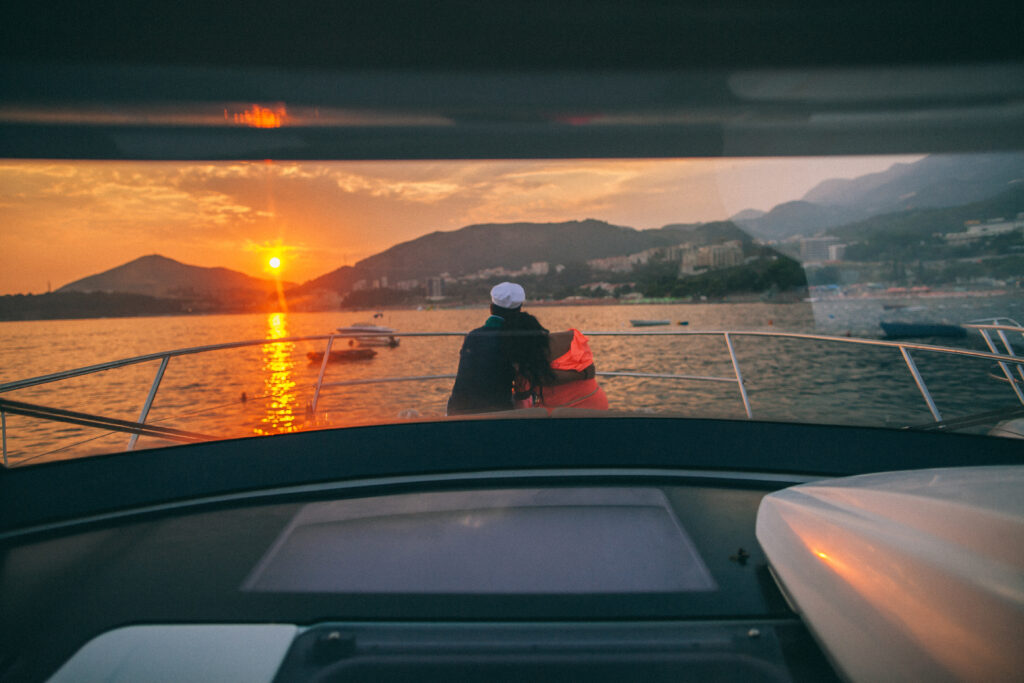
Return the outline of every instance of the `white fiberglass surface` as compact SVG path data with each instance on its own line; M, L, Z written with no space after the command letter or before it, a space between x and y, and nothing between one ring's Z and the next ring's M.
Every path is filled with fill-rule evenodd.
M245 590L279 592L408 593L464 593L487 594L669 592L715 590L716 584L661 490L644 488L553 489L417 493L305 505L242 584Z
M75 683L83 681L105 681L109 683L128 683L140 681L218 681L222 683L258 683L272 680L297 632L296 626L281 624L166 624L162 625L138 625L118 629L99 635L84 646L49 679L49 683Z
M1019 646L1024 604L1024 466L950 468L881 473L810 483L776 492L763 498L757 520L757 537L782 583L809 625L849 680L1015 680L1024 665L1024 653Z

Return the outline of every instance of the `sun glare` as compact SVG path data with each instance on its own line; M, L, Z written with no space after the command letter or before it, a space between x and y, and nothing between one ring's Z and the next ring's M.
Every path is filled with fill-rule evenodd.
M269 259L268 264L272 269L278 269L281 264L281 259L275 256Z

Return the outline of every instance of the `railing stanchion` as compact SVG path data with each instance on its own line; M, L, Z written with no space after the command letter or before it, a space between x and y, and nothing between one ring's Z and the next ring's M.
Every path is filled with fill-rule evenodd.
M899 349L921 393L924 398L933 417L936 422L940 422L942 418L914 362L905 346L900 345Z
M997 363L1016 395L1019 401L1024 405L1024 393L1021 389L1018 382L1009 368L1006 363L999 361ZM1011 343L1010 343L1003 330L997 330L1005 349L1004 353L1009 356L1016 357ZM991 338L987 329L979 329L980 332L988 347L992 353L1000 353L997 346ZM1024 380L1024 367L1017 363L1017 372Z
M1006 335L1004 330L1000 329L998 333L1004 345L1006 355L1016 357L1013 347ZM1017 371L1023 381L1024 379L1024 367L1018 364L1017 367ZM1024 402L1024 396L1020 399ZM1021 336L1024 336L1023 332Z
M736 381L739 388L746 413L748 419L752 419L752 412L748 396L744 384L739 365L729 333L725 331L724 336L730 355L736 377Z
M169 356L164 356L155 377L149 393L141 411L138 421L141 425L145 423L159 387L170 358ZM126 451L132 451L137 443L139 434L135 433L130 438Z
M2 443L3 461L5 468L8 464L7 451L6 426L6 412L0 407L0 431L2 431Z
M315 416L319 397L331 351L332 346L335 335L330 335L327 340L326 351L325 351L315 388L314 395L312 400L310 409L311 415Z

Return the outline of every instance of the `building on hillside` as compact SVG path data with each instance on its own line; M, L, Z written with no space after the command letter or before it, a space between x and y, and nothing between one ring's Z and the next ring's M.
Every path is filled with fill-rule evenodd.
M821 237L805 238L800 240L800 251L801 257L804 262L820 262L830 260L829 253L829 247L840 243L836 237Z
M732 240L721 244L707 246L702 248L702 252L706 250L707 257L709 261L708 265L712 268L721 268L734 266L742 264L743 258L742 243L736 240Z
M665 260L678 263L682 261L686 255L695 252L695 246L689 243L684 243L678 245L667 247L665 249L664 256Z
M948 244L963 244L989 237L1012 233L1019 230L1024 231L1024 212L1020 212L1012 221L1001 217L989 219L983 223L977 219L964 222L965 232L948 233L944 236Z
M633 264L630 260L630 256L615 256L606 258L592 259L587 261L587 265L594 270L598 270L614 272L631 272L633 268Z
M431 277L426 279L426 295L428 299L435 300L444 298L444 281L442 277Z
M741 265L744 260L742 243L736 239L721 244L709 245L698 248L680 249L679 253L680 257L679 276L693 275L698 270L710 270Z

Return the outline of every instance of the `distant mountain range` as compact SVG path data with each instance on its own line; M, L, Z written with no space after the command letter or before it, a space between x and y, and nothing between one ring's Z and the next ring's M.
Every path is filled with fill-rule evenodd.
M839 226L852 226L842 234L850 237L881 225L874 217L894 215L882 223L897 225L906 212L965 205L992 198L1024 185L1024 153L930 156L911 164L895 164L888 170L851 179L827 179L808 192L801 200L780 204L768 212L749 210L738 213L729 221L694 224L673 224L645 231L592 219L554 223L477 224L448 232L435 232L391 247L352 266L344 266L302 284L280 283L290 297L323 291L346 293L360 280L386 278L391 287L403 280L419 280L444 273L457 276L499 267L514 270L542 261L554 264L580 264L588 260L636 253L655 247L687 243L698 246L736 239L748 245L754 237L770 240L835 231ZM175 299L215 299L238 302L264 299L276 290L275 281L251 277L230 269L193 267L159 255L150 255L61 287L58 292L117 292ZM1012 208L1016 193L1012 193L1005 206Z
M163 256L154 254L141 257L118 267L72 282L59 288L57 293L82 292L129 293L161 298L182 299L241 299L264 298L274 293L278 287L273 280L255 278L220 266L211 268L188 265ZM282 283L283 288L291 287L294 283Z
M1024 153L1002 153L928 156L913 164L895 164L887 170L850 179L832 179L821 182L797 201L780 204L767 213L749 210L736 214L731 220L761 239L778 240L797 235L810 236L834 227L862 221L879 215L915 209L943 208L977 202L1003 193L1017 183L1024 183Z

